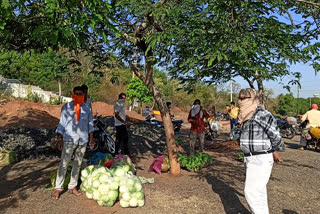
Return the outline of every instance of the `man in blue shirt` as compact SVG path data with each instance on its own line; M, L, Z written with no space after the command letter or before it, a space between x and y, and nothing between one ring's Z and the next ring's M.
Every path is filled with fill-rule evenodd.
M94 129L93 124L93 119L91 109L84 101L84 93L82 87L75 87L73 90L72 101L66 104L62 107L60 121L56 131L58 138L58 149L62 150L61 159L57 175L55 186L55 191L53 195L53 199L59 199L61 193L63 189L62 185L63 185L68 165L70 161L73 154L74 154L74 158L72 166L71 178L68 186L69 192L78 196L82 194L76 189L80 169L84 154L86 150L86 146L89 138L90 138L90 148L92 149L94 145L93 138L93 133Z

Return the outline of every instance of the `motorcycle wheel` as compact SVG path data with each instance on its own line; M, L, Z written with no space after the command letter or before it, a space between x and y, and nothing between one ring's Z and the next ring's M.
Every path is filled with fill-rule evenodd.
M206 140L212 141L215 140L216 136L217 138L217 133L209 131L210 132L208 132L205 134Z
M288 139L292 139L295 135L295 132L292 128L288 128L286 131L286 136Z
M214 137L213 139L213 136L209 133L205 135L206 140L211 141L213 141Z
M96 138L94 138L94 148L92 149L90 149L90 143L88 142L87 146L87 150L96 151L99 147L99 140Z

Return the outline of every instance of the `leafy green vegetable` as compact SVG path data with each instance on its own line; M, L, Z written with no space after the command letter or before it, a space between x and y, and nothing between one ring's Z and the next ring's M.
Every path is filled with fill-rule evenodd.
M243 161L244 159L244 155L245 154L241 153L236 154L238 155L238 159L239 161Z
M184 146L185 143L182 139L176 138L175 141L176 144L182 146Z
M213 160L211 156L205 153L200 152L195 155L191 155L188 157L184 155L180 154L178 154L178 160L181 165L184 168L188 168L186 169L191 170L193 169L196 173L200 169L206 164L212 164L213 162Z
M113 159L112 155L110 154L107 155L95 163L94 165L99 165L103 166L105 162L106 162Z

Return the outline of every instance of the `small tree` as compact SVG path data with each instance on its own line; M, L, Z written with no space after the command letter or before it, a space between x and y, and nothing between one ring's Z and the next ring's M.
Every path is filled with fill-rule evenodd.
M140 103L149 103L153 100L152 96L150 92L146 86L139 78L135 77L130 82L127 88L126 93L128 99L131 104L134 102L134 99L138 99Z

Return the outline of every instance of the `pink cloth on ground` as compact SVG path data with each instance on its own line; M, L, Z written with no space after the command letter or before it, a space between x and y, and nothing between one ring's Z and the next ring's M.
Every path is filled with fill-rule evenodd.
M153 160L153 161L150 167L149 168L149 172L155 171L156 172L159 174L161 174L161 166L164 160L164 156L165 157L163 154L162 156L160 156Z

